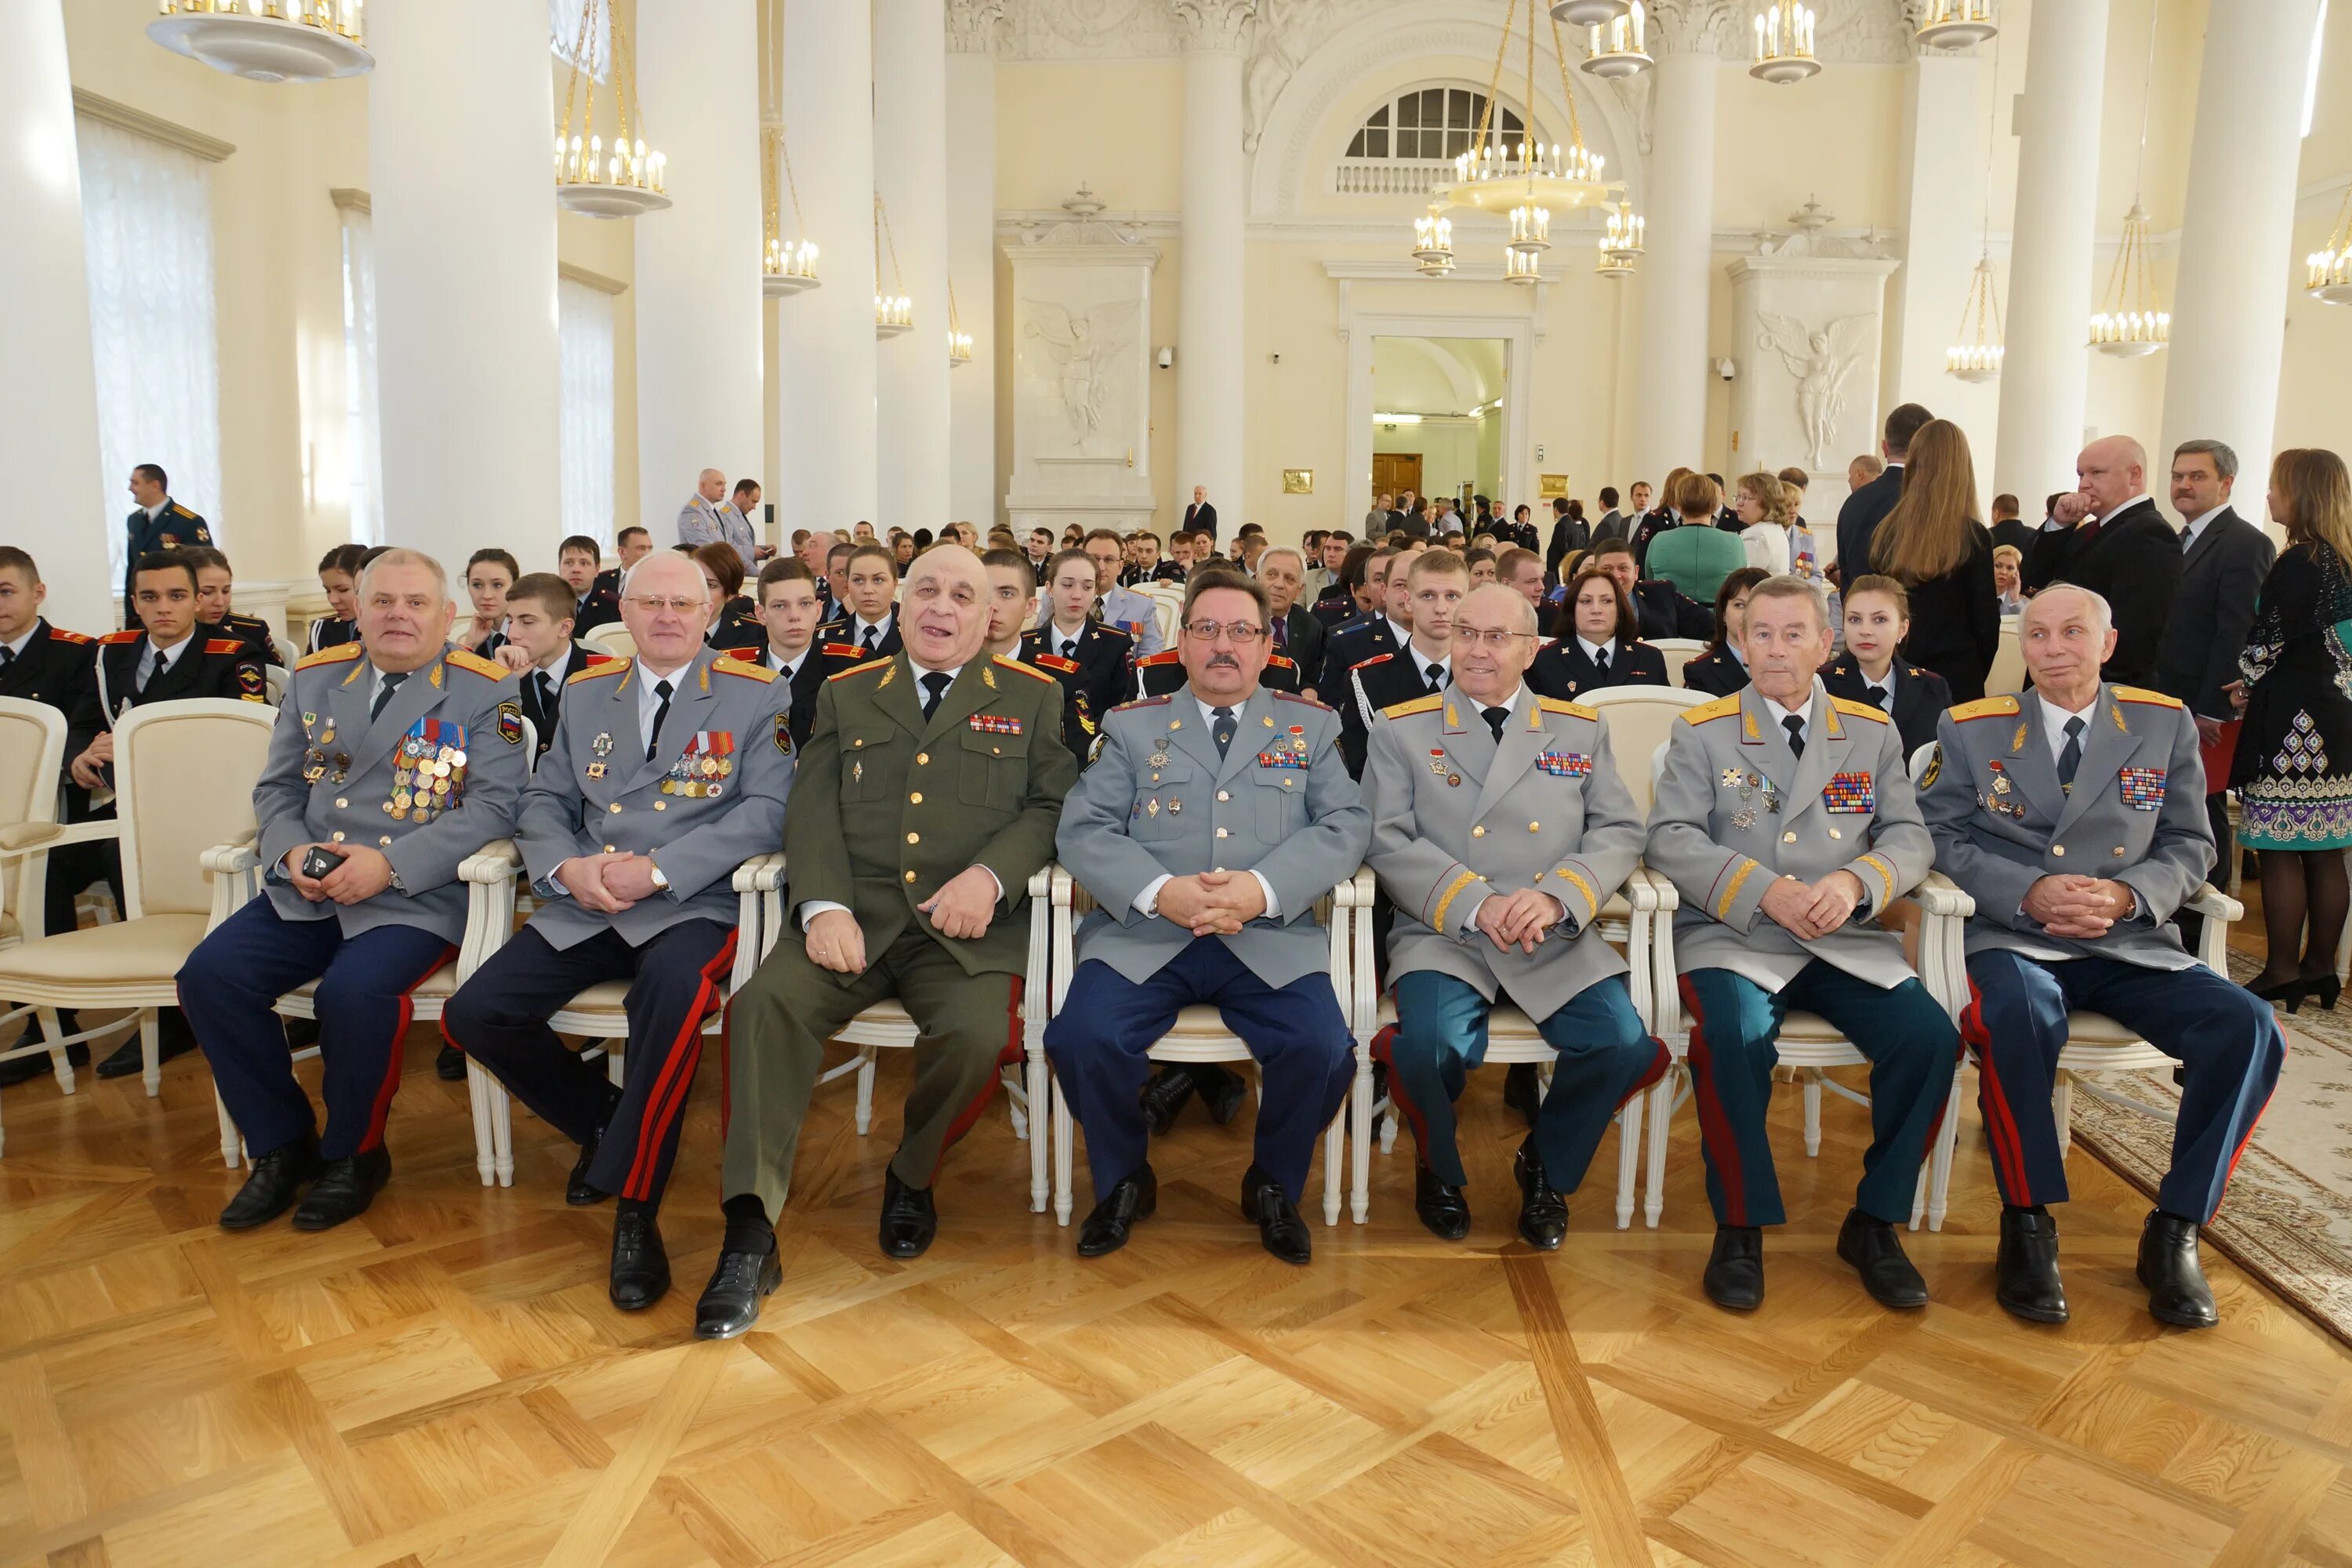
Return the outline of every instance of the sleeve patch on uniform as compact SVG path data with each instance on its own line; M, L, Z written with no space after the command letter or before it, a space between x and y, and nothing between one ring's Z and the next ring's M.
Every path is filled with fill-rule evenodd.
M266 689L265 678L259 667L251 662L239 663L236 672L237 683L241 693L250 696L263 693Z
M523 737L523 721L520 705L513 701L503 701L498 707L498 731L501 739L510 745L520 744Z
M779 752L789 757L792 753L792 740L790 735L788 715L779 714L774 717L773 742Z

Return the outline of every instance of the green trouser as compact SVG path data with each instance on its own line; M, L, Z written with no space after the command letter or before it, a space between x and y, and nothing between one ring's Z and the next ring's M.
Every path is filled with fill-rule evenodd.
M797 1141L828 1040L865 1008L887 998L898 997L919 1030L914 1050L915 1080L905 1103L902 1137L890 1167L907 1185L929 1187L948 1147L975 1122L998 1080L999 1070L1023 1056L1019 976L1004 973L968 974L938 937L912 926L851 980L814 963L796 934L782 939L730 1005L723 1194L756 1194L772 1223L783 1214Z

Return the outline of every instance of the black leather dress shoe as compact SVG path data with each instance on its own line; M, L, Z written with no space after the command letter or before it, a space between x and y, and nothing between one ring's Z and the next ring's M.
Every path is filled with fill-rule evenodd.
M2149 1310L2159 1321L2183 1328L2210 1328L2219 1324L2218 1309L2201 1271L2198 1246L2198 1227L2190 1221L2158 1211L2151 1211L2146 1221L2137 1254L2137 1277L2150 1292Z
M451 1082L463 1081L467 1077L467 1059L464 1052L451 1045L445 1043L440 1047L436 1058L436 1072L439 1079Z
M899 1180L893 1171L886 1171L886 1193L879 1221L878 1234L881 1249L890 1257L905 1259L918 1258L929 1247L937 1231L937 1215L930 1188L909 1186Z
M626 1311L643 1310L657 1302L668 1290L671 1281L669 1263L654 1215L626 1211L616 1214L612 1247L608 1285L609 1299L617 1309Z
M1459 1241L1466 1238L1472 1219L1464 1190L1444 1183L1429 1166L1418 1165L1416 1171L1415 1213L1427 1229L1444 1240Z
M183 1013L175 1007L160 1010L158 1037L158 1064L169 1061L196 1048L196 1042ZM95 1068L100 1079L115 1079L141 1074L144 1068L140 1034L136 1031Z
M34 1054L0 1062L0 1088L15 1087L53 1071L53 1060L47 1054ZM74 1068L88 1068L89 1059L87 1043L76 1043L67 1047L68 1063ZM19 1047L37 1047L47 1038L37 1018L17 1043ZM72 1025L65 1024L60 1026L66 1034L77 1032Z
M1229 1125L1239 1112L1247 1096L1247 1081L1242 1075L1214 1063L1190 1063L1190 1069L1205 1110L1218 1126Z
M762 1300L779 1288L782 1277L780 1251L772 1244L763 1252L721 1250L712 1277L697 1302L694 1333L700 1340L721 1340L738 1337L756 1323Z
M223 1210L217 1222L222 1228L233 1231L251 1229L272 1219L293 1205L301 1186L318 1176L320 1165L316 1135L308 1134L253 1159L251 1173L237 1194Z
M1150 1133L1155 1136L1163 1136L1171 1130L1177 1116L1194 1093L1196 1085L1186 1063L1163 1066L1147 1083L1141 1093L1141 1105Z
M296 1210L291 1222L296 1229L323 1232L362 1214L387 1182L392 1170L387 1150L382 1148L325 1163L313 1187Z
M1512 1063L1507 1069L1504 1089L1504 1102L1507 1108L1518 1111L1532 1130L1538 1118L1541 1099L1541 1086L1538 1066L1531 1062Z
M1243 1183L1241 1206L1244 1217L1258 1225L1265 1248L1281 1261L1305 1266L1311 1259L1311 1234L1297 1209L1275 1180L1254 1163L1245 1173Z
M1726 1310L1746 1311L1759 1308L1764 1292L1760 1227L1718 1226L1709 1259L1702 1277L1703 1289L1711 1301Z
M1528 1144L1522 1143L1515 1160L1515 1174L1524 1197L1517 1226L1519 1234L1531 1247L1546 1251L1559 1249L1565 1237L1569 1216L1566 1200L1549 1184L1540 1160Z
M1096 1258L1116 1251L1127 1244L1133 1225L1155 1213L1158 1183L1148 1163L1116 1184L1096 1205L1082 1223L1076 1248L1080 1257Z
M1867 1293L1884 1307L1904 1310L1924 1307L1929 1299L1924 1279L1908 1259L1892 1226L1857 1209L1851 1209L1841 1228L1836 1249L1839 1257L1854 1268Z
M612 1195L593 1186L587 1178L591 1165L598 1152L606 1128L600 1125L584 1145L568 1176L564 1197L567 1205L572 1206L590 1206L603 1202Z
M2057 1262L2057 1228L2051 1215L2022 1207L2003 1207L1995 1276L1997 1302L2003 1310L2021 1319L2040 1323L2063 1323L2068 1321L2069 1310Z

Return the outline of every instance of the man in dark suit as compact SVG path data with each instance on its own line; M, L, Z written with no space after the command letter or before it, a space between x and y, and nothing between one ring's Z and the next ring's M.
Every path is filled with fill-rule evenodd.
M1552 502L1553 523L1546 558L1547 574L1556 579L1563 561L1570 553L1588 548L1592 542L1591 528L1582 519L1570 516L1570 503L1566 499L1556 498Z
M2146 492L2146 451L2135 438L2119 436L2101 438L2083 449L2077 459L2078 489L2060 495L2026 562L2023 581L2030 593L2061 580L2099 594L2112 607L2117 640L2102 673L2110 683L2155 686L2158 647L2181 580L2183 561L2179 538Z
M1893 509L1902 491L1904 464L1911 439L1934 416L1916 403L1904 403L1889 412L1885 424L1882 448L1886 465L1880 474L1850 494L1840 510L1836 526L1837 562L1842 580L1850 580L1870 572L1870 544L1876 526Z
M2031 551L2035 533L2034 528L2022 522L2020 513L2020 501L2014 494L2003 493L1995 497L1990 504L1990 537L1992 546L2009 545L2018 549L2021 557Z
M1259 558L1255 576L1268 595L1274 653L1286 658L1312 680L1321 669L1327 639L1326 628L1299 600L1306 580L1306 559L1301 552L1284 546L1266 550Z
M1195 485L1192 503L1186 508L1183 522L1186 531L1205 535L1213 544L1217 530L1217 515L1215 507L1207 501L1205 487Z

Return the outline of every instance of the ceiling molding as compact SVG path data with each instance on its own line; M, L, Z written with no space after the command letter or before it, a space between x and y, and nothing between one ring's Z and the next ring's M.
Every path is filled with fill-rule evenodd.
M225 161L237 151L233 143L183 126L76 86L71 92L76 112L184 151L204 160L216 163Z
M576 282L610 295L618 295L626 291L627 284L570 262L559 260L557 271L560 279Z

